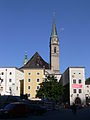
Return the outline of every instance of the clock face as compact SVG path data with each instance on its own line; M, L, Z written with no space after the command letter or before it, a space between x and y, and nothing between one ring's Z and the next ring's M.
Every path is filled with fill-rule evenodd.
M53 43L57 43L57 39L53 39Z
M54 41L55 42L57 42L55 38Z
M51 41L52 44L59 44L59 42L57 38L53 38Z

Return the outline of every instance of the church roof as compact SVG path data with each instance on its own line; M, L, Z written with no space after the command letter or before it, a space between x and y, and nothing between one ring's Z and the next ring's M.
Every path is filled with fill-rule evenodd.
M21 68L21 69L26 68L42 68L49 69L49 64L43 60L43 59L38 53L37 51L28 62L22 67Z
M57 32L55 24L55 17L53 21L53 26L52 30L51 37L57 36Z

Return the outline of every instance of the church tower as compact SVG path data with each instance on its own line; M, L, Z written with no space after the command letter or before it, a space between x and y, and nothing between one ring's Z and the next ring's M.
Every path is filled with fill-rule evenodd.
M58 74L59 72L59 40L57 34L57 32L55 24L55 17L53 21L53 26L50 38L50 69L54 71L54 73Z

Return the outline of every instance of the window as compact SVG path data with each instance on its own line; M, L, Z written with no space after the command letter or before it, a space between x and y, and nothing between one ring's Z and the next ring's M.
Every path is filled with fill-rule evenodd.
M1 84L3 81L3 79L1 79Z
M39 86L37 86L37 89L39 89Z
M76 79L73 79L73 83L76 84Z
M2 72L1 75L4 75L4 72Z
M30 94L28 94L28 97L30 97Z
M28 86L28 89L30 89L30 86Z
M76 93L76 89L73 89L73 93Z
M87 93L89 93L89 90L87 90Z
M30 82L30 79L28 79L28 82Z
M82 91L83 90L79 89L79 93L82 93Z
M79 74L81 74L80 72Z
M12 79L9 79L9 82L12 82Z
M10 72L10 75L12 75L12 72Z
M86 87L89 88L89 86Z
M37 66L39 66L39 63L37 63Z
M75 74L74 72L73 74Z
M28 73L28 75L31 75L31 73Z
M37 82L39 82L39 79L37 79Z
M56 53L56 47L54 47L54 53Z
M38 76L40 73L37 73Z
M79 79L79 85L81 83L81 79Z
M16 87L16 90L18 90L18 87Z
M11 87L9 87L10 92L11 91Z
M1 87L1 92L3 89L3 87Z

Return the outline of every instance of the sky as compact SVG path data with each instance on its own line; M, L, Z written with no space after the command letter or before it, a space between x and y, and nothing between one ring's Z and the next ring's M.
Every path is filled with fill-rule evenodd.
M49 51L50 53L49 47L50 37L52 29L53 19L53 13L55 13L55 21L59 40L60 44L60 73L62 74L67 68L71 66L75 67L78 66L85 67L85 76L86 78L90 77L90 25L90 0L0 0L0 67L21 67L23 64L25 55L25 51L27 51L28 59L28 60L33 56L36 51L40 54L45 61L49 63Z

